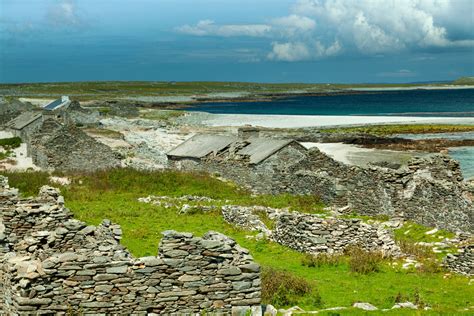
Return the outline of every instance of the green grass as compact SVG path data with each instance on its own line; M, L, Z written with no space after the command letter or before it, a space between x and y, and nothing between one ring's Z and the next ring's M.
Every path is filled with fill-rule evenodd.
M244 190L202 174L188 174L173 172L142 172L124 169L86 175L74 175L71 186L61 188L66 200L66 204L74 213L76 217L90 224L99 224L105 217L121 225L124 233L123 242L136 256L155 255L162 231L169 229L192 232L197 235L201 235L210 230L218 231L232 237L242 246L248 249L258 263L264 267L288 272L315 285L315 290L308 294L296 297L297 305L308 310L338 306L351 306L355 301L369 302L380 308L390 308L399 295L411 297L416 293L437 312L456 314L462 309L473 305L474 287L468 285L469 278L451 275L446 279L442 273L425 273L395 269L384 263L380 264L379 271L366 274L352 273L346 260L337 265L307 266L303 264L305 255L272 242L255 240L246 237L257 233L236 229L223 221L222 216L218 213L195 213L184 215L178 215L176 210L138 202L137 198L152 195L165 195L177 197L185 194L202 195L221 200L229 200L233 203L247 205L263 205L275 207L287 207L312 212L321 212L323 205L315 198L286 195L272 196L254 196ZM48 182L48 173L18 173L8 175L12 186L18 187L26 196L36 193L40 185ZM337 312L343 315L362 312L350 310ZM425 236L414 232L410 237L416 238ZM387 313L391 315L399 315L405 313L399 311Z
M395 134L416 134L439 133L466 132L474 131L474 125L448 124L414 124L410 125L373 125L367 126L347 127L333 128L321 129L321 133L354 133L369 134L379 136L387 136Z
M136 96L163 96L202 95L212 93L239 92L247 92L253 94L280 93L285 93L290 91L315 92L322 92L342 90L350 88L385 87L415 87L420 85L414 84L343 84L321 83L317 84L297 83L260 83L238 82L174 82L176 83L162 82L118 81L91 81L89 82L34 83L14 84L0 84L0 94L6 96L22 96L46 98L53 96L68 95L78 100L91 100L117 98ZM434 86L443 85L434 83L430 85Z
M162 110L146 109L142 109L140 112L140 117L146 119L161 121L169 122L175 119L184 115L185 115L185 111L171 110Z

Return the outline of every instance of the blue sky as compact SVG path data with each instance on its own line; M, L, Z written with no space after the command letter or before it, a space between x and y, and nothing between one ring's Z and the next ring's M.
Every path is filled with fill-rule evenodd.
M0 0L0 82L84 81L89 80L137 80L293 82L411 82L445 80L474 75L474 0L236 0Z

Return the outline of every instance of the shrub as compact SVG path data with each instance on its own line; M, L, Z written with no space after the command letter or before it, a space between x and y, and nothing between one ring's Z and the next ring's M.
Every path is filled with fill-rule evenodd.
M412 255L419 259L428 258L432 258L434 257L434 253L432 251L430 247L416 244L415 242L405 239L401 239L397 241L398 246L399 246L401 251L406 254Z
M284 306L295 305L301 302L301 297L305 296L306 297L311 296L312 303L315 306L321 304L321 298L314 285L303 278L294 275L288 272L275 270L271 268L265 268L262 272L262 300L267 303L277 306Z
M316 255L306 254L302 259L302 265L305 266L310 267L333 266L338 266L342 264L344 260L343 256L338 254L332 254L322 253Z
M17 137L12 137L14 138L10 138L0 139L0 146L3 147L8 150L18 148L21 144L21 138Z
M363 274L367 274L373 272L378 272L380 269L380 263L384 260L383 254L379 251L368 251L364 249L359 246L352 246L347 248L346 252L349 256L349 265L351 272Z
M415 289L414 293L410 295L411 294L403 294L399 291L398 293L393 300L393 303L396 303L411 302L419 307L418 308L422 309L427 306L429 305L422 299L418 289Z

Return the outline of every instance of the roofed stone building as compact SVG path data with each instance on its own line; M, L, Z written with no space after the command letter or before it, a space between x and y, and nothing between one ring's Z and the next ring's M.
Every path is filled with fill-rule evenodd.
M25 112L16 117L10 121L6 125L6 129L11 132L17 137L24 139L22 140L27 140L31 134L37 131L41 127L42 123L42 116L41 112L37 112L29 111L30 112Z
M230 162L248 166L256 166L264 164L268 161L273 165L277 160L279 164L287 161L286 156L290 155L297 158L303 158L307 149L297 142L292 140L253 137L245 139L233 136L209 135L201 134L194 136L168 153L167 156L172 167L179 169L192 169L201 163L221 163Z

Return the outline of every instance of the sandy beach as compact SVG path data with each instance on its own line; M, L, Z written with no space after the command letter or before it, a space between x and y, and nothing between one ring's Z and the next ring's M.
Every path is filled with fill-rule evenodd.
M344 126L374 124L395 124L400 123L407 124L428 123L461 124L474 124L474 117L467 117L463 118L455 117L417 117L395 116L337 116L305 115L265 115L243 114L205 114L202 120L203 124L209 126L241 126L248 125L272 128L291 128L314 127Z

